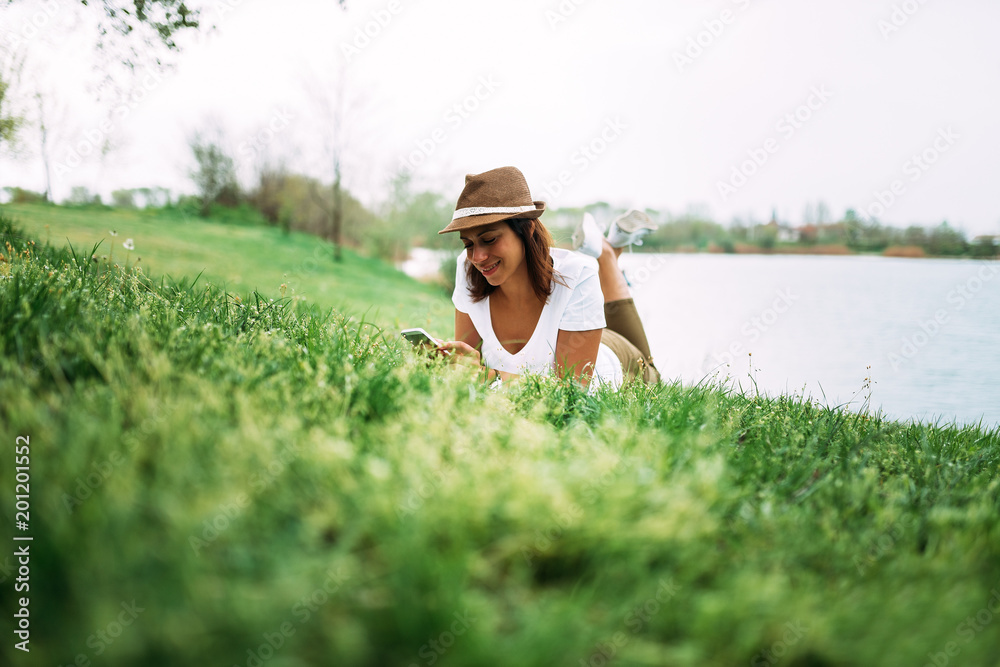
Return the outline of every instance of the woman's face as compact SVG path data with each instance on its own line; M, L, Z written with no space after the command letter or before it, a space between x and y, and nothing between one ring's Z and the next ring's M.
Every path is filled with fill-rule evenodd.
M492 286L499 286L518 270L524 262L524 246L522 241L505 220L489 225L463 230L460 237L466 249L467 258Z

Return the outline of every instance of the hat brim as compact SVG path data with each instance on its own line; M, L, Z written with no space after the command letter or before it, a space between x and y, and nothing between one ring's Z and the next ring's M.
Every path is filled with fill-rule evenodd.
M533 201L536 210L518 213L496 213L468 216L453 220L444 228L437 233L441 234L473 228L491 224L504 220L516 218L537 218L541 216L544 211L546 206L544 201Z

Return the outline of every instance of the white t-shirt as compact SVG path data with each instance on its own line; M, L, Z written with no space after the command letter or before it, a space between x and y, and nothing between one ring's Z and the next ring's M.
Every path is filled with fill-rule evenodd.
M596 259L580 253L553 247L550 251L554 270L566 285L553 281L553 290L544 307L530 339L518 353L512 354L501 345L493 329L488 297L477 303L473 302L469 294L466 251L458 256L455 288L452 299L456 309L469 315L483 341L481 352L485 363L488 367L520 375L526 373L547 374L553 371L558 330L579 331L602 329L606 326L604 314L604 299L600 284ZM622 366L614 352L602 343L599 349L590 388L591 394L601 384L609 384L616 389L623 383Z

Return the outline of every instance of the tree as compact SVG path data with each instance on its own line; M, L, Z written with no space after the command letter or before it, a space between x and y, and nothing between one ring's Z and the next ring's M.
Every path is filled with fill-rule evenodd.
M927 248L928 237L925 229L917 225L910 225L903 233L903 243L906 245L918 246L923 248Z
M77 6L79 13L100 12L96 25L97 34L96 45L99 51L104 51L129 69L134 69L136 62L164 47L168 50L177 50L176 36L184 31L197 30L200 25L200 10L191 8L185 0L102 0L98 2L80 0ZM20 0L0 0L0 6L23 4ZM63 11L65 7L59 7L56 0L49 0L53 7L50 12ZM21 35L14 33L11 39L16 48L19 44ZM156 56L156 62L160 65L160 59Z
M355 99L348 101L346 93L346 71L342 67L336 74L324 76L315 75L307 87L313 99L320 123L317 143L323 153L322 158L332 177L329 201L317 188L312 191L314 202L325 212L328 223L327 230L320 235L332 241L334 248L334 260L340 262L344 213L343 182L343 168L350 140L348 131L357 115L359 101Z
M17 133L24 121L23 117L15 114L11 108L9 92L11 84L2 78L2 73L0 73L0 144L6 144L10 145L14 143L16 139Z
M280 166L262 173L262 180L265 185L259 184L250 196L251 202L261 210L266 220L287 229L309 233L327 239L329 222L329 212L333 207L333 188L313 177L284 171ZM341 194L345 242L360 246L383 256L379 233L380 221L345 189Z
M290 210L286 201L287 197L286 192L290 176L286 166L282 163L275 165L264 162L258 168L258 178L256 186L249 196L251 203L263 216L270 224L280 226L285 233L290 232L291 220Z
M21 138L22 131L26 123L26 111L23 100L20 99L22 75L24 67L24 57L4 46L0 50L0 158L9 157L16 159L23 157L23 142Z
M97 27L99 37L97 43L99 49L104 49L112 43L122 44L126 41L132 42L128 54L122 57L122 63L132 70L136 60L140 58L158 42L170 50L177 50L178 46L175 37L183 32L197 30L202 26L202 9L190 6L190 0L103 0L99 3L88 0L79 0L81 6L104 11ZM219 4L219 6L231 9L238 1L231 0ZM0 0L0 5L12 5L20 0ZM346 8L346 0L336 0L342 8ZM141 49L134 44L136 37L141 43ZM120 41L116 36L126 39Z
M8 57L3 58L3 65L0 69L0 155L7 153L16 153L19 145L19 133L25 122L25 118L21 109L16 106L15 90L23 68L24 57L19 58L12 54L7 54Z
M802 220L803 224L809 225L817 222L817 218L812 203L807 202L803 214Z
M102 202L99 194L91 194L88 188L83 186L75 186L71 188L70 195L65 201L64 204L81 206L92 205L100 205Z
M56 202L52 178L53 146L58 145L67 126L67 108L64 104L59 102L54 94L50 93L43 94L39 89L34 94L37 111L37 119L34 124L38 128L39 154L42 161L46 185L46 195L49 201Z
M137 194L139 198L136 202L136 205L142 208L160 208L171 204L171 194L169 189L158 186L153 187L143 187L132 190L134 198Z
M959 231L953 228L945 221L938 226L931 230L928 242L928 250L930 254L942 256L951 255L960 255L966 253L967 245L964 235Z
M975 238L973 243L970 247L970 253L973 257L983 259L996 257L999 249L994 237L986 235Z
M438 193L428 191L413 192L411 174L404 170L396 173L389 182L390 197L381 209L381 217L384 223L379 231L379 255L393 257L406 254L412 244L416 244L430 248L450 248L454 239L448 239L436 232L443 226L443 221L449 219L454 205Z
M134 197L134 190L130 189L118 189L111 192L112 201L112 205L116 208L134 209L136 207Z
M779 228L777 223L774 220L766 225L758 225L755 229L755 238L760 248L767 251L773 250L777 243L777 237Z
M184 0L134 0L130 3L117 0L101 0L107 25L103 20L99 27L102 37L107 34L109 24L114 31L127 36L144 26L149 27L168 48L175 49L174 35L179 31L189 28L197 29L200 24L200 11L188 8ZM88 6L88 0L80 0L84 6Z
M819 224L827 223L831 221L831 213L829 208L825 202L819 201L816 205L815 213L816 217L816 222Z
M178 48L173 36L186 29L198 29L201 24L201 9L191 9L184 0L102 0L101 4L105 17L100 26L101 36L106 35L109 28L122 35L129 36L144 27L149 28L170 49ZM337 0L341 7L346 7L346 0ZM80 0L82 5L89 6L88 0ZM15 0L7 0L8 4Z
M188 141L198 168L189 173L198 190L200 202L200 214L206 218L210 213L211 206L216 203L229 206L234 206L239 203L239 188L236 178L235 163L229 152L224 149L221 130L216 130L213 137L207 137L201 132L194 133Z

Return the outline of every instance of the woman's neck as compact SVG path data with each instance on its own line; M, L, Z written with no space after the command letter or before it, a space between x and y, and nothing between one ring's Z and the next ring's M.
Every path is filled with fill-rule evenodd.
M503 300L512 305L518 306L538 301L538 297L535 293L528 275L526 263L522 262L515 273L510 276L502 285L498 286L496 292Z

